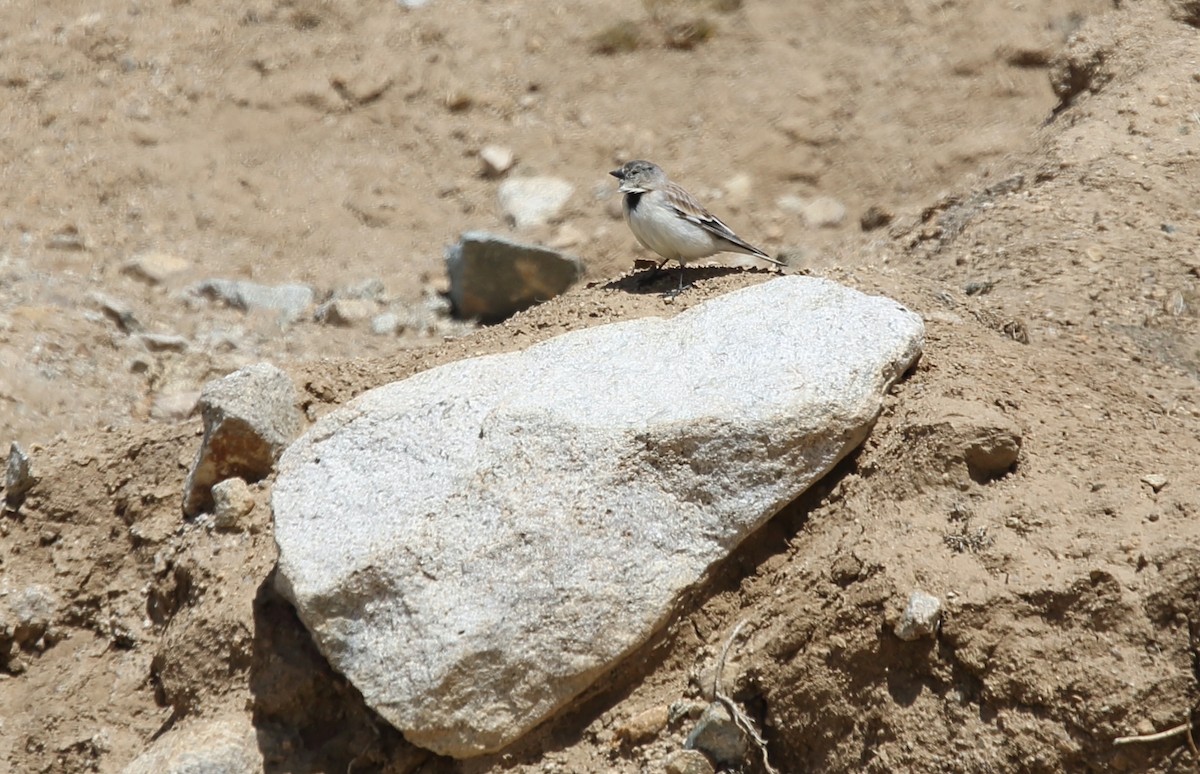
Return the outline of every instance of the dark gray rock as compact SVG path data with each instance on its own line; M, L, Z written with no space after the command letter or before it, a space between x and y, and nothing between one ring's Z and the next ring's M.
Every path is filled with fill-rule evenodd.
M469 232L463 234L459 243L447 248L445 256L450 284L450 296L457 316L489 322L499 321L533 305L559 295L581 278L583 269L580 259L544 247L524 244L484 232Z
M749 747L749 741L743 730L739 727L726 707L721 702L712 702L704 712L685 741L685 748L699 750L720 767L737 767L745 760Z
M185 486L184 515L193 516L213 506L211 487L218 482L235 476L254 482L270 473L283 450L299 431L301 424L300 414L295 406L296 397L295 388L287 374L267 362L244 367L231 375L205 384L199 402L204 425L204 437Z
M35 485L37 481L32 472L31 460L18 443L12 441L7 462L5 481L5 500L8 507L14 510L18 508L31 488Z

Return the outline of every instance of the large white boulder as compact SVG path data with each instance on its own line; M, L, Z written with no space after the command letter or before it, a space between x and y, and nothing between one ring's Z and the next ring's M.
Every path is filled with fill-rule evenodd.
M371 391L322 419L284 454L273 493L280 585L332 665L350 679L371 706L417 745L461 758L501 749L563 706L663 625L680 595L756 528L811 485L865 438L888 388L920 355L924 329L918 317L895 302L814 278L784 277L720 297L670 319L642 319L565 334L520 352L462 360Z

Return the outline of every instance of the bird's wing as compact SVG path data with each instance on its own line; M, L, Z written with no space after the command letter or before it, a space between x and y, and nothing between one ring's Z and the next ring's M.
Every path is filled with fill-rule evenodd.
M677 216L699 226L718 238L731 244L745 252L781 266L785 265L772 258L760 249L750 244L738 236L721 220L709 212L693 197L685 190L673 183L666 192L668 202Z

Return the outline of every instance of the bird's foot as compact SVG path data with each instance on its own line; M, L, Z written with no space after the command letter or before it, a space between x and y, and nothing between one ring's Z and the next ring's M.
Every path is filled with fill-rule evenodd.
M692 288L694 283L681 284L675 288L662 293L662 298L668 302L672 302L686 290Z

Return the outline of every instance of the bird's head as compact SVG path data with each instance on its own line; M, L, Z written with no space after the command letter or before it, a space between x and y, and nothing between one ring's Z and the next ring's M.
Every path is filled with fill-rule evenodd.
M661 168L651 162L643 160L634 160L626 163L621 167L609 173L620 181L619 192L624 193L643 193L664 187L667 181L667 177Z

